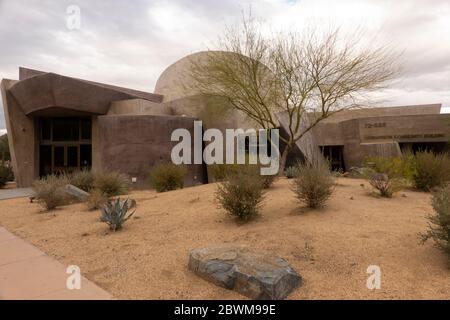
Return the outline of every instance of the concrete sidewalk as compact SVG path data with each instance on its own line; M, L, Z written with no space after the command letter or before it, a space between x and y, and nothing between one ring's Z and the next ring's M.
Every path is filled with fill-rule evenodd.
M34 193L32 189L33 188L13 188L9 189L0 189L0 200L12 199L14 198L29 197L33 195Z
M72 290L67 289L66 282L70 275L66 273L67 266L65 266L25 241L12 234L0 226L0 300L28 300L32 299L45 300L107 300L113 298L110 294L83 277L81 279L81 288Z

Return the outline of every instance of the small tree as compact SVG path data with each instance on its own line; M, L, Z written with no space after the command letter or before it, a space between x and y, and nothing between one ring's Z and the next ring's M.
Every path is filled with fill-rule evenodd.
M192 89L206 95L221 96L234 108L242 112L262 128L268 130L279 127L279 119L283 118L288 137L279 137L287 145L281 154L279 175L283 174L288 154L295 144L322 120L339 111L362 107L367 93L386 87L387 83L397 75L398 69L395 56L389 48L361 46L361 38L345 42L340 35L338 29L322 34L311 28L301 33L279 33L274 36L267 37L252 19L244 19L242 27L228 30L224 38L219 41L218 51L207 51L206 58L199 61L192 59L190 73Z

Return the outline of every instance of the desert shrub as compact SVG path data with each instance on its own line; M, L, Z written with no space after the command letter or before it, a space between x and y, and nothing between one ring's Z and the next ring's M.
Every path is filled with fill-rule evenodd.
M293 181L293 190L299 200L307 204L308 207L313 208L322 207L332 194L334 190L334 179L330 171L328 166L324 165L298 164L297 169L298 174Z
M219 184L216 193L216 199L224 210L230 215L243 221L247 221L255 216L259 213L260 206L264 195L263 186L259 170L256 166L250 166L242 165L235 171L227 175L227 179L223 182Z
M421 235L422 241L424 243L429 239L433 239L436 246L450 257L450 183L446 186L441 188L434 192L432 199L432 205L435 211L435 215L429 216L429 228L427 232Z
M11 169L5 166L0 166L0 188L4 187L9 180L10 182L11 173Z
M216 164L209 166L209 172L215 181L222 181L227 180L229 176L233 176L237 173L243 170L243 167L246 167L245 169L249 169L247 167L253 167L255 171L260 169L262 166L258 164L251 164L245 163L247 164ZM270 188L273 184L277 177L277 175L260 175L260 181L264 189Z
M128 193L130 186L130 182L127 176L123 174L116 172L99 173L95 174L94 179L93 187L99 190L108 197L126 194Z
M393 196L393 194L401 190L406 184L405 176L407 176L405 164L402 158L371 157L366 161L371 165L363 171L371 186L378 190L381 196L389 198Z
M89 191L93 188L94 182L94 175L91 171L84 169L85 170L77 171L71 174L70 179L70 183L75 186L87 192L91 192Z
M184 184L184 178L186 174L186 169L182 166L171 164L160 164L153 167L150 171L149 178L150 186L158 192L164 192L178 189L183 188Z
M64 190L65 185L68 184L69 181L65 175L49 175L47 176L35 181L33 184L33 189L35 194L35 198L42 206L48 210L52 210L59 206L60 206L70 203L70 198Z
M108 198L101 190L97 189L93 189L89 190L91 191L89 196L86 200L86 205L89 211L100 209L107 203L108 199Z
M238 170L240 165L234 164L214 164L208 166L208 171L209 175L213 178L214 181L224 181L227 177L228 175L233 173L234 171Z
M263 189L267 189L271 187L275 181L277 177L277 175L261 175L261 178Z
M287 167L285 170L285 176L289 179L291 179L297 176L298 172L297 171L298 168L295 166L290 166L292 167Z
M450 181L450 159L449 155L445 153L439 154L435 154L431 152L426 151L416 153L415 160L415 171L413 177L414 186L418 189L426 191L430 191L434 188L442 186L447 182Z
M102 209L102 214L100 220L108 224L110 228L113 232L122 228L122 226L127 220L131 218L135 211L128 213L129 210L133 208L136 204L134 200L126 199L128 200L122 200L120 199L108 200Z

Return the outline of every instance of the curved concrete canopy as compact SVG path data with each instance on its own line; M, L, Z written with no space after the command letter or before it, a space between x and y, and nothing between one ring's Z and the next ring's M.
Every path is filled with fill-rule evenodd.
M14 84L9 90L19 104L25 114L30 115L45 113L50 110L61 109L71 110L71 112L77 112L100 115L107 113L111 102L121 100L137 98L141 98L156 102L160 102L162 97L158 95L112 86L97 83L63 76L52 73L45 73L25 79Z

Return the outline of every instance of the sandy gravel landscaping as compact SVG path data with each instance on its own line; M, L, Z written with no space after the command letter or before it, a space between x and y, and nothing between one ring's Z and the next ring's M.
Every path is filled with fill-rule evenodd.
M121 231L111 233L105 223L99 222L99 211L88 212L83 204L70 205L49 213L43 211L39 205L25 198L0 201L0 225L43 250L63 263L78 265L85 276L120 299L245 299L241 295L215 286L199 278L187 269L189 249L217 244L238 243L269 251L285 258L304 279L304 285L290 294L289 299L450 299L450 271L448 258L429 243L423 246L418 244L418 233L426 229L427 221L425 217L432 212L429 194L406 190L390 200L370 196L368 183L362 180L340 178L334 196L323 210L307 210L298 203L290 189L290 180L280 179L268 192L261 216L247 224L238 224L222 212L214 201L215 184L211 184L160 194L150 191L134 191L130 196L137 200L138 208L134 218L130 219ZM368 290L366 285L368 265L379 265L382 272L382 286L380 290Z

